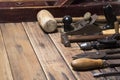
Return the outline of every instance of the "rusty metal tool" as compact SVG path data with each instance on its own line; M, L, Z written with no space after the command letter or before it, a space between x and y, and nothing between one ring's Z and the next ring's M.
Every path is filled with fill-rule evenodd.
M86 71L90 70L99 69L110 67L110 68L119 67L120 65L120 63L117 63L109 62L109 60L96 59L82 58L78 58L80 59L76 59L71 62L71 67L72 65L73 70L78 71Z
M120 46L120 34L116 34L112 35L112 36L108 38L109 37L95 41L88 42L80 43L79 44L80 48L83 50L97 49L99 50L100 49L105 49L112 48L110 49L115 48L119 48Z
M61 42L65 45L63 46L69 47L70 46L70 42L68 37L69 35L72 36L80 35L78 36L82 35L86 35L84 36L89 35L100 34L101 30L101 28L95 24L94 23L97 18L97 15L95 14L91 16L91 14L89 13L87 13L83 16L86 18L75 23L71 24L72 22L72 18L69 16L65 16L63 19L64 27L63 25L63 30L61 30Z
M68 31L66 31L64 30L67 35L89 35L87 34L92 35L96 33L100 33L101 32L101 28L98 26L96 25L98 24L94 24L97 18L97 15L95 14L91 16L91 14L87 14L90 12L88 12L84 15L84 19L70 25L67 25L67 28L66 26L66 24L70 24L70 22L73 22L70 20L64 19L64 18L65 18L67 17L64 17L63 20L64 25L66 28L66 29L69 29L71 25L72 26L74 27L75 28ZM69 16L68 19L71 19Z
M104 73L94 73L93 76L96 77L100 77L113 76L120 76L120 72L108 72Z
M82 20L74 24L72 24L68 22L70 21L71 22L72 22L72 18L68 17L67 20L66 22L65 19L63 20L65 25L64 24L64 29L65 30L61 31L61 41L64 45L66 47L70 47L70 43L73 42L88 41L96 40L99 39L107 37L109 37L117 32L118 34L119 32L119 23L118 21L114 22L114 25L115 29L103 30L99 27L95 25L95 21L97 17L96 15L95 15L91 17L90 18L91 14L89 12L84 15L84 20ZM68 23L70 24L68 25L66 27L66 24L68 24ZM70 18L70 19L69 21L68 19L69 19L69 18ZM86 21L87 20L89 21ZM74 27L71 27L72 26Z
M98 49L96 50L105 49L110 49L119 48L120 46L120 40L116 41L118 40L112 40L108 42L102 41L106 43L105 44L101 43L98 41L87 42L79 44L80 48L80 49L85 50ZM108 45L108 43L109 43L109 44Z
M93 52L87 52L79 54L76 55L71 58L75 59L84 58L99 59L103 59L105 60L112 59L120 59L120 49L113 49L111 50L101 50Z
M99 39L96 41L89 42L81 43L79 44L80 48L84 50L95 49L101 49L112 48L116 48L120 47L120 40L119 27L119 23L117 22L113 23L115 24L115 34L112 35L112 36L101 39Z

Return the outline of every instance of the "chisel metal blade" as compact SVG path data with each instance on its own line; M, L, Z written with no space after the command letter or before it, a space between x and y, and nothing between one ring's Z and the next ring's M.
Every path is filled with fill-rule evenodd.
M100 77L113 76L120 76L120 72L109 72L105 73L96 73L92 75L95 77Z

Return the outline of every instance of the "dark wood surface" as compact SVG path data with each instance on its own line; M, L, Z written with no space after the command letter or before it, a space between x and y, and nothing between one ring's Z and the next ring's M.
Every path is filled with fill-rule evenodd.
M99 70L95 70L83 72L77 72L73 70L72 69L71 65L72 57L73 56L79 53L83 52L79 47L77 43L72 43L71 45L73 46L69 47L64 47L61 43L59 28L57 32L49 34L44 33L41 29L38 23L39 22L21 22L17 23L0 23L0 43L1 41L0 48L0 76L0 80L120 80L120 78L119 76L115 76L105 77L95 78L93 77L93 73L100 72L104 72L119 71L120 69L119 67L113 68L107 68Z

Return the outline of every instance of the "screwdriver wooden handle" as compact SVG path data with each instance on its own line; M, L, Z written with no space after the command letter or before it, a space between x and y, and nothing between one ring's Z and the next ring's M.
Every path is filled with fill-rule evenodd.
M42 11L39 11L37 15L37 19L40 25L45 32L52 32L56 30L57 26L57 22L53 16L49 11L45 10L40 10Z
M93 59L83 58L79 58L81 59L76 59L72 61L71 66L72 66L74 70L81 70L81 71L85 70L89 70L93 69L100 68L103 66L104 62L104 60L98 59Z

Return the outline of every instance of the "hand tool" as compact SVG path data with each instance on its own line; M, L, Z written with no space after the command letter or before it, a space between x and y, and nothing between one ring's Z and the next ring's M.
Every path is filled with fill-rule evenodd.
M95 49L101 49L112 48L116 48L120 47L120 39L119 41L120 37L119 31L118 27L119 29L119 23L117 22L113 23L115 24L115 34L113 34L113 35L102 39L98 39L97 41L88 42L82 43L79 44L80 48L84 50Z
M84 20L84 19L75 23L72 24L70 23L72 22L72 18L71 18L68 16L64 17L63 20L64 25L69 24L68 26L71 24L72 27L73 27L75 28L65 33L68 35L79 35L77 34L82 35L87 34L85 35L90 34L88 35L92 34L91 35L96 33L96 34L101 32L101 28L99 26L95 25L93 25L93 24L97 18L97 15L95 14L89 17L91 18L89 22L89 18L88 20ZM85 15L86 17L87 12ZM68 29L70 28L66 28ZM64 20L64 18L65 18L65 19ZM70 19L70 20L69 21L69 19ZM94 30L93 31L93 29L94 29ZM92 31L91 32L91 30L92 30Z
M45 10L40 10L42 11L39 11L37 15L37 19L40 25L45 32L51 32L55 31L57 27L57 23L55 19L51 13L49 11Z
M94 73L93 76L96 77L101 77L114 76L120 76L120 72L108 72L104 73Z
M61 42L67 47L71 46L70 45L70 42L68 41L67 36L72 35L72 36L77 35L86 35L90 34L88 35L99 34L101 32L101 28L100 27L93 24L97 18L97 15L93 15L89 17L91 18L88 20L84 20L84 19L80 21L73 24L71 24L72 20L71 18L67 16L63 18L64 27L64 31L61 31ZM94 27L94 31L93 29Z
M114 41L111 40L109 43L111 44L103 44L97 41L87 42L79 44L80 48L80 49L85 50L98 49L96 50L105 49L110 49L119 48L120 46L120 40L116 41L112 40ZM113 45L113 43L114 43L114 44Z
M65 47L70 47L70 43L73 43L73 42L85 42L85 41L95 41L95 40L102 39L102 38L106 38L112 36L113 34L115 34L115 29L113 29L111 30L111 29L109 30L102 31L102 34L94 34L94 35L69 35L63 32L63 33L61 33L61 41L63 43ZM68 42L66 43L66 42ZM85 44L86 44L86 43ZM86 45L87 46L87 45Z
M71 67L72 65L73 70L78 71L84 71L96 69L100 69L109 67L112 68L120 66L120 63L111 63L113 62L110 63L109 61L100 59L96 59L82 58L78 58L80 59L76 59L71 62Z
M108 2L103 8L104 14L107 21L107 24L102 28L105 29L109 29L114 28L114 23L117 19L115 14L113 12L112 7Z
M72 57L73 59L84 58L98 59L102 59L106 60L111 59L120 59L120 49L114 49L110 50L102 50L91 52L87 52L78 54Z
M116 34L112 35L112 36L108 38L108 37L104 39L102 39L95 41L88 42L80 43L79 45L82 50L86 50L95 49L99 49L97 50L101 49L105 49L112 48L110 49L115 48L119 48L120 46L120 39L119 41L120 37L120 34Z
M64 25L63 26L64 32L66 32L74 30L74 27L71 25L72 21L72 17L69 15L67 15L63 17L63 21Z
M61 32L61 42L65 45L63 46L70 47L70 43L76 42L80 42L91 41L97 40L103 38L111 36L111 34L105 35L85 35L87 36L79 35L73 35L75 36L71 35L73 36L62 33L64 34L62 34Z
M118 34L119 32L119 22L117 21L114 22L114 25L115 29L105 30L105 31L103 30L99 27L95 25L94 24L94 23L97 18L97 17L96 15L90 16L92 15L88 12L84 15L84 19L86 20L82 20L73 24L72 27L73 25L74 29L70 27L72 26L71 25L67 27L71 29L72 30L68 30L68 32L64 32L62 32L61 37L61 41L64 45L66 47L70 47L70 43L73 42L88 41L95 40L103 38L110 37L111 35L116 33L116 30ZM109 42L110 40L109 38L109 40L105 39L107 40L103 40L101 41L105 41ZM93 24L91 25L86 25L88 24ZM86 46L86 42L85 44L82 44ZM90 43L87 44L87 45L88 46ZM66 29L66 28L64 29L67 31ZM111 38L112 42L113 40ZM84 46L81 47L84 48Z

